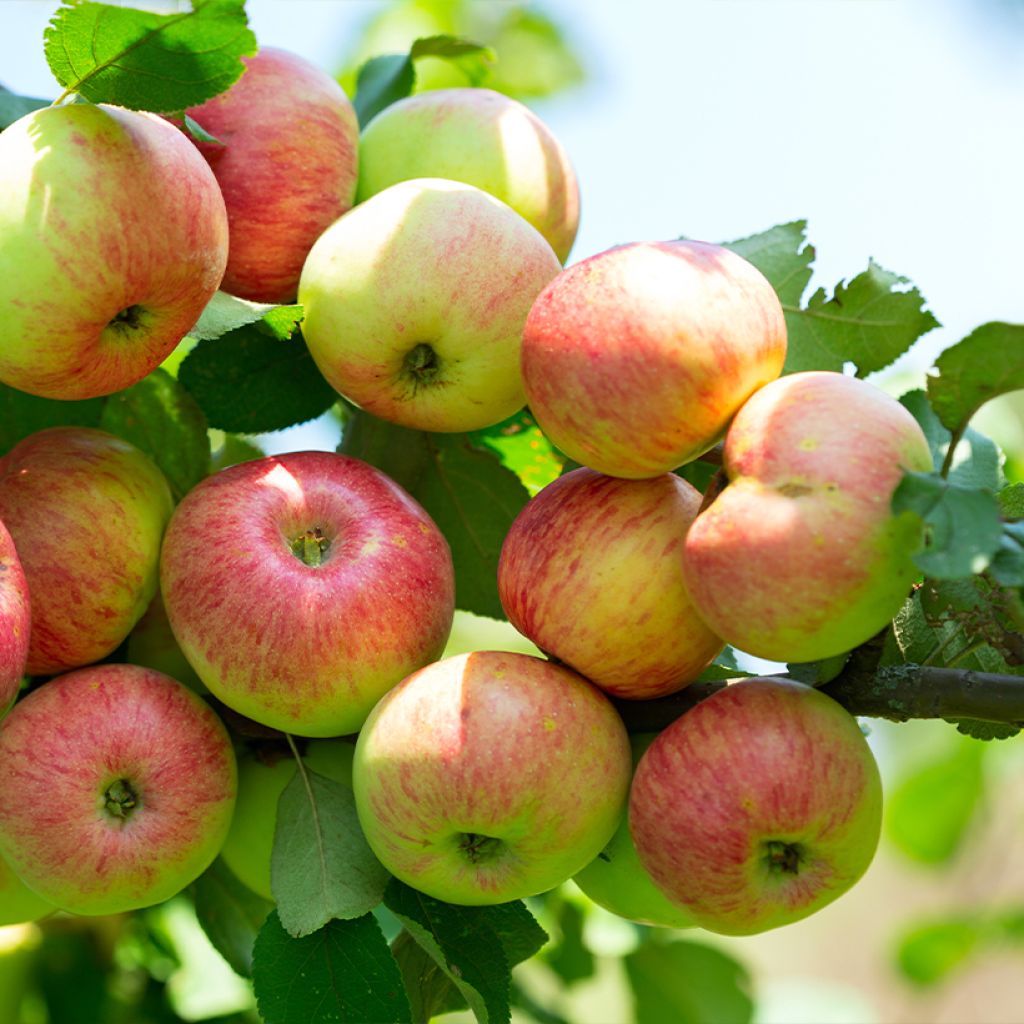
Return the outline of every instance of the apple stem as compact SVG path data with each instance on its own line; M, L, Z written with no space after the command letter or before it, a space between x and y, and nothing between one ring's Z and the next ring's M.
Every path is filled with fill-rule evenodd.
M307 566L316 567L322 565L330 548L330 542L320 527L319 526L308 529L292 541L291 546L292 553Z
M111 816L122 819L128 819L137 806L139 798L130 783L124 779L118 779L107 788L105 795L105 808Z

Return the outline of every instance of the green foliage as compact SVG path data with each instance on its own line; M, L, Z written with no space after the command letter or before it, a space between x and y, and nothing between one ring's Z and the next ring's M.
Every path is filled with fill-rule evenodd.
M563 898L557 910L558 941L546 949L545 961L566 985L571 986L576 983L593 977L595 970L595 960L593 954L584 942L583 927L585 914L578 903Z
M970 919L948 919L918 926L902 937L897 952L897 963L904 976L910 981L922 987L932 986L946 979L948 975L970 958L977 948L981 937L980 930L976 922Z
M40 430L58 426L82 426L98 428L106 400L97 398L80 401L62 401L37 397L0 384L0 454L6 453L21 440Z
M0 84L0 131L8 127L23 116L35 110L50 105L49 100L17 95Z
M243 0L193 0L190 11L161 15L119 6L89 2L65 3L54 16L45 33L45 54L52 72L67 94L78 93L92 102L109 102L134 109L173 113L202 103L227 89L245 70L240 58L256 53L256 39L247 27Z
M291 337L303 316L303 308L299 305L278 305L258 303L236 297L218 290L204 309L199 320L189 333L196 340L213 340L239 328L254 324L261 324L266 333L281 340Z
M350 920L335 920L305 938L292 938L283 927L276 912L271 914L258 935L254 951L253 978L258 1007L265 1024L366 1024L373 1022L409 1024L412 1020L399 969L375 918L370 914Z
M561 474L566 459L545 436L528 410L524 409L497 425L467 434L473 444L482 449L497 454L503 464L517 475L532 496Z

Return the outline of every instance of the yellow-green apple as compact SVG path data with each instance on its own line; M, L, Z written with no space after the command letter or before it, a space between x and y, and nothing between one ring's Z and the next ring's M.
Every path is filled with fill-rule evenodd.
M147 456L128 442L102 431L78 427L55 427L27 436L0 460L0 516L15 541L28 585L31 604L31 625L27 665L29 674L55 673L88 664L106 656L122 642L146 609L157 588L160 541L172 508L172 496L163 474Z
M668 473L646 480L622 480L581 467L559 478L540 491L516 517L504 541L498 568L498 586L501 603L512 624L539 647L614 696L629 699L652 699L677 691L695 679L723 647L723 643L696 614L683 578L681 560L684 538L701 505L701 493L680 477Z
M546 125L523 104L494 91L477 87L433 90L398 101L377 114L364 129L360 143L360 169L357 201L361 202L399 182L417 178L442 178L468 183L502 200L541 232L564 263L577 233L580 205L576 176L564 149Z
M378 703L358 737L353 777L357 811L368 842L386 868L403 881L435 898L463 905L495 904L543 892L567 880L600 852L619 824L630 779L629 743L622 721L603 694L573 672L538 658L508 652L478 652L442 660L411 675Z
M296 764L286 747L269 753L262 749L239 756L238 796L231 827L220 854L234 875L250 889L268 900L274 900L271 885L271 863L277 820L278 803L282 793L296 774ZM305 768L351 788L354 743L344 740L317 740L309 743L302 755Z
M786 331L781 305L769 282L750 263L723 247L699 242L637 242L613 248L567 268L541 293L528 316L522 342L522 372L531 412L550 439L577 462L609 475L631 478L655 477L695 458L715 444L740 406L759 388L780 375L786 354Z
M222 289L251 300L275 303L294 301L304 259L318 236L354 204L357 177L359 129L355 113L344 91L331 76L297 54L264 46L256 56L242 59L247 68L239 80L226 92L187 112L221 144L197 143L219 182L226 204L229 227L229 253Z
M629 825L640 860L664 895L690 913L698 926L724 934L753 934L802 919L841 896L864 874L874 856L880 833L882 797L878 767L856 720L837 703L814 688L788 680L759 679L736 682L713 694L660 733L639 762L630 792Z
M201 482L180 503L168 527L161 560L161 587L168 617L182 651L210 691L231 708L264 725L305 736L337 736L357 731L378 699L406 675L440 656L451 627L454 603L454 574L449 546L424 509L384 473L356 459L332 453L308 451L250 461L227 468Z
M302 330L314 359L331 386L374 415L405 426L431 431L465 431L492 425L510 416L526 403L519 368L520 334L533 301L561 267L544 237L504 203L469 185L437 179L411 181L392 186L351 210L323 234L309 253L300 281L299 300L306 312Z
M4 860L0 857L0 927L38 920L55 912L57 908L39 896L25 885Z
M178 644L169 621L160 591L158 590L148 607L134 627L126 640L124 660L132 664L157 670L186 685L202 695L209 692L189 663Z
M30 631L30 602L27 582L11 536L4 524L0 520L0 718L5 713L17 695L26 666Z
M802 663L837 655L869 639L890 621L903 603L917 574L911 557L922 541L921 521L911 513L893 515L889 501L905 470L930 470L933 462L922 430L903 406L867 382L837 373L811 372L789 375L763 389L742 408L729 429L723 458L729 484L691 527L684 548L684 571L697 612L729 643L760 658Z
M217 180L193 145L178 129L155 115L102 105L73 104L40 109L23 117L0 135L0 305L4 310L4 332L0 355L0 381L33 394L62 399L80 399L112 393L135 383L159 365L194 324L221 281L228 253L228 222Z
M694 925L693 918L686 909L670 901L657 887L641 863L629 830L628 814L624 813L616 832L600 854L572 879L592 901L612 913L629 920L648 925L672 928L687 928ZM656 737L654 733L631 735L630 739L634 768Z
M51 680L20 701L0 726L0 852L27 886L59 908L81 914L109 914L156 904L174 895L201 874L216 856L227 835L236 795L236 762L227 732L213 711L192 691L161 673L125 664L108 664L79 670Z

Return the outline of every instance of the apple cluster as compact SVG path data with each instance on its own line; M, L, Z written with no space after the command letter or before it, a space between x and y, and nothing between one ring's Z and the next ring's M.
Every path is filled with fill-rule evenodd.
M61 426L30 435L0 460L0 709L12 708L0 724L0 924L62 910L95 915L146 906L182 890L220 854L245 884L271 899L270 854L277 804L292 765L262 763L224 728L224 713L304 739L307 764L352 791L365 838L388 871L425 893L459 904L497 903L543 892L573 877L595 901L634 921L746 934L799 919L843 893L867 868L877 843L882 798L876 764L854 718L822 693L782 678L732 682L655 737L629 737L612 700L651 700L693 683L727 645L762 658L799 663L843 654L889 622L912 583L919 522L890 512L890 498L904 469L930 469L929 446L909 413L865 382L833 372L785 375L786 321L772 285L746 260L722 246L686 241L628 243L562 269L575 238L580 203L573 168L551 131L521 104L484 89L440 89L394 103L359 131L350 102L332 79L293 54L263 48L230 91L187 113L218 141L194 142L171 120L112 107L77 103L33 112L0 134L0 298L6 310L0 381L35 395L68 400L109 394L140 380L172 353L218 288L253 301L303 305L302 334L319 369L337 393L370 414L420 431L461 432L495 425L527 405L545 434L578 465L529 501L504 540L496 584L506 615L548 658L487 651L441 660L457 603L451 548L426 511L384 472L348 455L306 451L246 462L208 476L175 506L163 474L138 448L99 430ZM721 443L721 483L704 496L676 471ZM169 629L174 655L153 668L142 634ZM136 663L104 662L126 641Z

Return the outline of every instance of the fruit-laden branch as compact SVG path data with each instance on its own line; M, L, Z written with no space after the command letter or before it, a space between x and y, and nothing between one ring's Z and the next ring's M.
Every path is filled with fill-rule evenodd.
M835 679L819 688L855 715L882 718L898 722L921 718L970 719L1024 726L1024 676L1018 676L909 664L863 669L851 658L851 664ZM715 682L693 684L680 692L657 700L637 702L617 701L617 706L631 732L656 731L665 727L686 711L727 684Z

